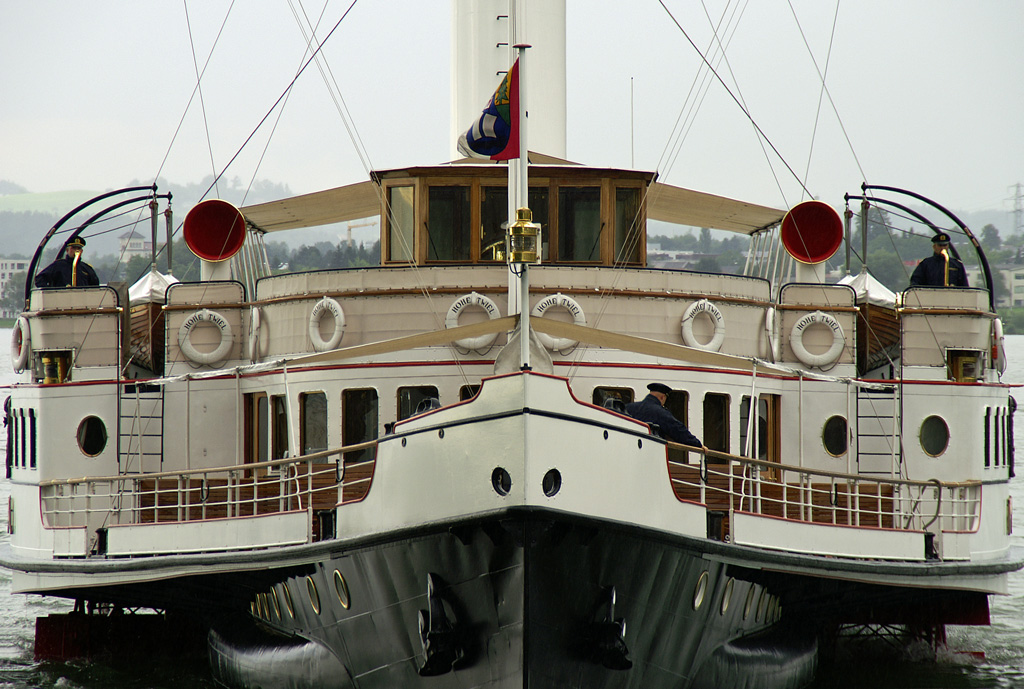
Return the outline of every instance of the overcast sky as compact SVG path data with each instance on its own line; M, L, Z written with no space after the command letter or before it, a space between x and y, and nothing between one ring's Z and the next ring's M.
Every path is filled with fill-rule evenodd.
M1012 209L1010 186L1024 181L1024 39L1024 3L1013 0L846 0L838 5L831 0L756 0L736 6L712 0L664 0L674 16L703 50L711 43L709 16L716 22L726 11L728 64L719 64L720 73L776 148L816 197L838 205L845 191L857 193L861 181L912 188L958 210ZM239 0L228 15L229 0L188 0L191 40L183 1L104 0L100 2L6 2L0 10L0 177L37 192L76 189L103 190L160 175L179 183L195 182L227 163L281 94L303 59L305 43L287 0ZM784 208L801 201L802 190L774 153L766 154L750 123L719 82L711 84L672 164L665 161L675 123L701 65L698 55L656 0L567 0L568 159L591 164L657 170L667 182ZM374 168L383 169L449 160L449 1L359 0L325 47L330 80L338 86ZM263 156L257 175L303 193L366 179L366 173L319 72L310 67L292 93L268 148L276 111L227 174L248 181ZM186 109L196 81L192 44L202 69L226 14L227 22L203 78L203 98ZM328 2L318 34L324 36L352 1ZM819 111L821 85L814 63L823 71L828 59L827 84L846 133L826 96ZM324 3L305 0L305 13L316 23ZM636 114L630 119L630 78ZM170 145L184 113L182 130Z

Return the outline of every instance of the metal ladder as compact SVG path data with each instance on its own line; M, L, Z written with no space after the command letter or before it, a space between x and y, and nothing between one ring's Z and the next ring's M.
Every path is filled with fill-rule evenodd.
M901 472L902 456L900 403L898 397L898 385L882 389L857 388L857 462L858 474L882 474L899 476Z
M163 386L142 383L122 385L119 403L119 473L135 473L160 471L162 467L163 451Z

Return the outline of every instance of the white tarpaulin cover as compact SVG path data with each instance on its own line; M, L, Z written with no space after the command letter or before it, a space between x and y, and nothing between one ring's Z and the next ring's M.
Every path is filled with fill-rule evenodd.
M855 291L857 304L868 303L888 308L894 308L897 300L897 295L876 279L866 270L862 270L857 276L848 275L839 280L839 284L850 285Z
M169 286L180 281L172 275L164 275L157 271L151 270L129 288L129 301L131 305L146 302L164 302L166 298L166 292Z

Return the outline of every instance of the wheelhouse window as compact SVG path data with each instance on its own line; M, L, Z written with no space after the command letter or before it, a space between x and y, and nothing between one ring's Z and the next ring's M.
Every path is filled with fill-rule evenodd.
M411 386L398 388L398 420L400 421L433 408L435 403L439 400L438 389L434 386Z
M376 389L349 389L342 392L342 442L345 447L371 441L378 438L378 395ZM373 447L346 453L344 457L345 463L356 463L361 461L373 459L374 455Z
M328 449L327 422L327 403L326 392L309 392L300 394L299 398L300 414L300 436L301 451L304 455L322 451Z
M482 186L480 190L481 203L480 254L480 261L504 261L505 233L501 226L508 221L508 199L507 186ZM529 189L529 207L532 212L534 221L542 225L541 233L543 245L542 260L547 259L545 234L548 224L549 195L547 188L534 186Z
M388 227L388 253L387 260L392 261L412 261L414 257L414 237L415 229L414 198L414 186L396 186L388 188L388 199L390 215L387 219Z
M613 260L615 264L630 263L639 263L641 259L641 243L643 239L643 233L640 228L643 220L640 216L641 196L639 188L617 188L616 192L615 215L615 239Z
M429 190L428 199L427 256L430 261L469 261L471 257L471 223L470 190L469 186L431 186Z
M600 241L602 228L601 215L601 191L599 187L561 187L559 191L558 204L558 261L598 262L601 257Z
M707 393L703 402L703 436L702 441L707 448L722 452L729 452L729 425L728 421L729 395L715 393Z

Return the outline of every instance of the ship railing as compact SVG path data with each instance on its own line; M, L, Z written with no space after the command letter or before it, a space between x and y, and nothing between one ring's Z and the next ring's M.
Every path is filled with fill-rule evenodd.
M296 457L209 468L62 479L40 482L39 487L44 524L49 527L86 527L91 531L107 526L162 523L258 516L305 510L312 514L314 536L324 531L319 513L362 499L368 491L373 475L377 441L374 440Z
M859 475L800 467L710 450L702 452L686 446L668 443L668 458L671 483L678 499L703 504L721 517L721 538L729 535L729 515L739 512L809 523L902 530L940 532L976 532L981 524L982 483L978 481L953 482L934 480L923 481ZM697 462L688 461L690 454L697 456Z

